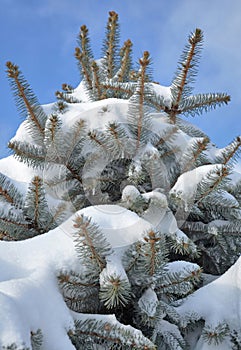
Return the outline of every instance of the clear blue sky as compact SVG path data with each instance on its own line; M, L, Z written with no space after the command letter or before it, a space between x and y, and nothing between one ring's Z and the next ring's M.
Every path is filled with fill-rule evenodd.
M169 85L173 77L179 57L188 37L189 33L199 26L204 32L204 47L197 79L195 92L225 92L231 95L232 100L229 105L192 120L197 125L203 129L219 147L223 147L236 136L241 134L241 0L101 0L0 0L0 96L0 158L9 154L6 146L8 141L14 134L21 121L20 117L16 109L5 71L5 64L8 59L19 65L22 71L38 97L39 101L43 104L55 101L55 91L61 88L62 83L68 83L75 86L79 83L79 75L74 56L74 50L76 46L76 38L81 25L86 24L90 30L91 40L96 59L100 56L107 18L110 10L118 11L121 31L121 43L128 38L132 39L135 61L139 58L144 50L150 51L153 61L153 74L155 79L163 85Z

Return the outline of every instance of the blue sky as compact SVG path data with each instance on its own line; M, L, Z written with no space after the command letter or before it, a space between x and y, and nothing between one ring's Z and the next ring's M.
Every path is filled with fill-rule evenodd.
M235 0L53 0L1 0L0 15L0 100L1 109L0 114L0 158L10 154L6 146L9 139L13 136L21 121L20 117L15 106L5 71L5 63L9 60L19 65L21 70L38 97L39 101L43 104L55 101L55 91L61 88L62 83L68 83L75 86L79 83L79 74L74 56L77 35L82 24L86 24L89 28L93 50L97 59L100 55L109 11L114 10L119 14L119 18L121 33L121 43L130 38L134 44L133 48L135 62L141 56L144 50L150 51L153 63L153 75L155 80L166 86L170 84L177 66L177 62L189 35L195 28L200 27L204 32L204 44L199 73L197 79L195 92L225 92L231 95L231 104L217 110L193 119L192 122L202 128L219 147L223 147L236 136L241 134L241 0Z

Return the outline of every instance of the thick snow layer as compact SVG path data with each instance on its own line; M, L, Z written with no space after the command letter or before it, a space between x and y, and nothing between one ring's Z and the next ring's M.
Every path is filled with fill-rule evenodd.
M105 129L109 122L117 121L122 122L126 122L126 119L128 107L128 101L112 98L113 99L102 100L93 102L79 103L73 104L68 106L68 110L63 114L62 120L63 124L63 128L69 129L69 127L79 120L85 120L90 130L93 129L101 130Z
M37 171L33 169L28 167L27 165L23 163L18 161L17 159L12 156L11 156L1 159L0 160L0 172L12 179L23 183L29 183L34 176L39 174L38 173Z
M241 323L241 257L224 275L223 275L207 285L195 292L184 301L184 302L178 309L183 316L187 316L194 312L197 316L205 320L205 324L215 327L220 323L227 323L231 329L235 329L240 331ZM201 337L194 350L206 350L217 349L217 346L209 345ZM224 350L231 349L231 347L228 339L218 345L218 350Z
M126 247L140 239L143 238L143 233L151 229L152 225L148 222L138 216L137 214L117 205L98 205L94 206L88 207L79 211L79 214L84 214L85 216L92 217L95 223L100 226L102 231L113 248Z
M171 88L169 87L163 86L159 84L157 84L151 83L150 85L152 90L154 91L156 95L161 97L162 98L165 105L169 107L171 106L172 98Z
M12 242L0 241L0 308L1 312L0 333L0 346L8 345L12 343L30 345L30 331L36 332L40 327L44 336L44 342L43 349L60 350L69 350L74 349L66 333L70 328L74 326L72 314L67 307L59 290L57 282L57 276L62 271L73 271L80 272L81 264L77 257L74 244L74 234L73 221L76 215L83 215L89 217L96 223L104 234L114 250L107 263L109 272L123 271L120 259L124 249L137 240L141 239L147 230L151 228L150 224L131 211L115 205L101 205L82 209L57 228L45 234L24 241Z
M221 170L222 166L221 164L211 164L209 165L204 165L194 169L190 171L188 171L179 176L179 177L176 183L173 187L170 192L171 195L173 195L187 203L195 197L196 190L198 185L205 177L210 171L213 171L219 169Z
M0 334L0 346L9 345L13 343L20 345L24 342L26 346L30 346L30 331L36 332L40 328L44 334L44 344L46 349L74 349L67 338L66 331L73 326L73 321L68 309L63 300L58 288L56 277L61 270L70 270L77 266L77 261L73 241L65 233L61 226L60 227L43 235L28 240L16 242L0 242L0 307L1 311Z

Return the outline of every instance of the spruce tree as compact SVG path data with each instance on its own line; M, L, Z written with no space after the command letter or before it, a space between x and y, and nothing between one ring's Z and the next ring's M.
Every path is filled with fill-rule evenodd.
M120 48L118 14L110 11L100 60L95 60L91 48L87 26L81 26L75 55L82 81L77 90L65 83L56 93L57 101L49 114L41 106L18 67L11 62L7 62L7 73L20 111L26 118L22 125L26 135L25 141L19 140L17 136L8 143L15 158L38 171L25 193L20 193L14 183L2 173L0 177L0 231L2 240L23 240L50 231L76 212L73 237L81 268L79 274L75 271L63 271L57 276L60 290L69 309L73 311L76 327L67 333L75 349L187 349L195 329L202 329L202 335L209 344L211 334L218 334L213 343L219 344L228 332L228 326L220 319L220 326L214 331L199 318L194 313L184 318L177 308L184 298L202 286L203 273L217 275L224 273L239 257L241 249L241 239L240 182L233 186L230 179L233 167L240 151L241 138L237 137L226 147L220 150L212 144L208 136L182 117L203 114L228 103L231 98L225 93L193 94L193 87L197 73L203 41L203 32L197 28L189 37L170 87L166 88L155 82L152 76L150 52L145 51L139 61L139 66L135 68L132 59L132 44L129 39ZM102 229L92 218L85 214L85 209L93 206L107 210L114 207L121 208L129 215L133 215L149 225L144 235L124 248L111 244ZM43 335L40 329L33 337L32 349L40 349ZM58 204L54 211L49 209L48 196L55 199ZM238 339L234 331L229 340L236 346Z

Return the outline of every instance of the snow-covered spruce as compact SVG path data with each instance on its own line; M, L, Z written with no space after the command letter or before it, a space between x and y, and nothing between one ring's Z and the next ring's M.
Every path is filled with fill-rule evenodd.
M118 16L113 10L109 15L101 60L94 60L86 26L81 27L75 54L82 80L76 89L65 83L56 94L58 102L41 106L18 67L11 62L7 63L8 76L20 111L25 118L9 145L13 155L0 161L0 263L0 347L8 349L54 350L83 349L185 349L189 347L196 350L212 348L239 349L240 311L237 306L240 301L239 265L241 222L241 175L235 172L234 164L240 152L241 138L237 137L226 148L218 149L203 132L181 117L204 113L229 102L230 96L220 93L192 94L203 38L202 30L197 29L190 35L171 85L166 87L154 82L150 73L150 54L145 50L137 68L132 64L132 42L128 40L119 47ZM228 305L225 298L229 293L233 299Z

